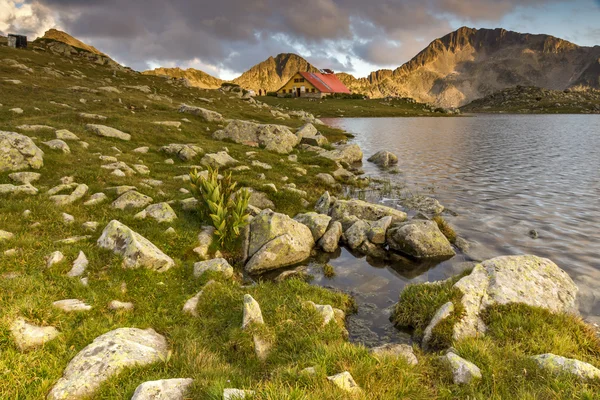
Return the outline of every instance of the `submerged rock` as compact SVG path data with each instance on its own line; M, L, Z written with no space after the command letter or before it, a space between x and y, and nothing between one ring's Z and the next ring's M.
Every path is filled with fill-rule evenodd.
M152 243L140 235L118 221L112 220L105 228L97 243L99 247L111 250L115 253L123 256L123 266L127 268L135 268L142 267L160 272L164 272L174 266L174 261L166 255Z
M139 367L159 362L165 362L168 356L168 347L166 339L151 329L142 330L135 328L120 328L104 334L95 339L91 344L87 346L74 357L66 368L62 376L51 389L47 397L48 400L76 400L91 397L104 382L120 373L127 368Z
M385 150L383 150L378 152L369 158L368 161L373 163L381 167L388 167L392 165L396 165L398 162L398 157L394 154Z
M0 172L15 171L31 168L36 169L40 169L43 165L43 158L44 154L42 150L38 148L32 140L27 136L12 132L0 131Z
M432 221L422 220L411 220L389 229L387 235L387 241L391 249L396 250L418 259L437 258L448 258L455 255L454 249L448 240L439 229L436 223Z

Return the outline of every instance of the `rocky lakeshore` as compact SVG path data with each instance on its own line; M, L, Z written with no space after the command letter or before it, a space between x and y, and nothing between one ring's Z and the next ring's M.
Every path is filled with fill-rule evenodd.
M311 113L274 108L229 85L217 90L191 89L178 80L142 75L70 46L42 43L33 51L22 52L0 47L0 201L0 377L0 398L262 399L533 398L593 398L600 390L600 342L594 330L583 322L577 312L577 286L553 261L533 255L503 256L471 262L461 275L441 282L411 285L401 292L388 323L411 332L412 343L385 343L370 348L349 341L347 317L362 306L346 293L311 284L306 262L346 249L353 254L386 263L438 263L465 252L464 240L443 219L444 206L431 197L417 196L398 208L346 196L343 188L370 188L375 183L362 172L361 162L371 162L383 169L395 168L399 157L385 150L366 155L341 132L326 126ZM206 183L213 175L218 182L233 181L231 200L238 205L247 193L248 203L241 213L248 217L230 245L220 241L221 225L214 222L219 211L207 210L195 180ZM322 261L323 274L335 273Z

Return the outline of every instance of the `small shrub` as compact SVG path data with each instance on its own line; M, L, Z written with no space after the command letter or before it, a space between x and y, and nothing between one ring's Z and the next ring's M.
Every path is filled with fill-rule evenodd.
M333 278L336 274L333 266L329 264L325 264L323 267L324 276L328 278Z
M443 217L438 215L439 216L435 216L431 219L438 225L438 227L440 230L449 241L450 243L454 244L456 241L457 236L455 231L454 230L447 222Z
M267 96L273 97L277 97L277 92L267 92Z
M235 192L237 182L232 182L231 173L229 173L220 180L218 177L218 169L209 168L208 173L206 178L199 174L197 169L190 173L192 194L200 201L200 212L205 219L210 219L215 229L215 235L218 239L219 245L223 248L232 244L235 239L240 235L240 230L248 223L249 215L246 211L249 203L250 193L245 189Z

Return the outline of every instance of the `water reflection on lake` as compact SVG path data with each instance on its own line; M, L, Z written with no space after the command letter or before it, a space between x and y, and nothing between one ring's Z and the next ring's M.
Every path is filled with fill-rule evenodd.
M367 174L407 185L409 191L434 197L459 215L445 217L462 236L475 243L469 256L475 259L483 259L501 255L532 254L550 258L569 273L580 289L580 311L591 321L600 322L600 117L583 115L484 115L471 118L393 118L367 119L325 119L326 124L347 130L356 136L353 142L359 144L365 153L364 168ZM408 283L444 279L462 271L470 257L460 255L437 265L405 266L382 265L353 255L343 248L338 257L328 261L335 267L336 277L328 279L318 274L315 283L349 291L356 296L360 312L350 318L349 326L352 338L369 344L392 340L405 342L409 336L394 329L388 320L390 306L395 303L402 288ZM399 156L399 174L384 173L365 159L383 148ZM534 240L527 234L534 228L540 237Z

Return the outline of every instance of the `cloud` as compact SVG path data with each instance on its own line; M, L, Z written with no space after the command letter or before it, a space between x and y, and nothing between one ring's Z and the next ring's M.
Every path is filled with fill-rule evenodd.
M137 69L145 69L159 62L169 65L192 65L209 66L211 71L242 71L272 55L283 52L299 53L321 68L350 71L357 65L397 66L411 58L432 40L453 30L453 21L498 20L516 8L540 4L544 0L481 0L476 3L457 0L195 0L0 0L0 31L14 30L35 36L52 27L62 29L113 57L118 61Z

